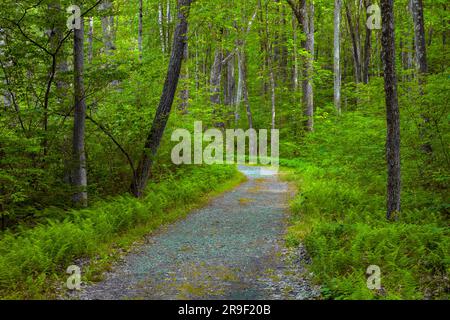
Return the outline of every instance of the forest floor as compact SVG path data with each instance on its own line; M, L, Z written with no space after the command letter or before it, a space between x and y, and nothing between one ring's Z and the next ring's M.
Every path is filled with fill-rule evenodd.
M186 218L160 230L155 234L147 236L143 244L139 245L126 255L107 273L102 281L92 284L83 284L81 290L65 297L71 299L312 299L319 295L319 289L311 284L305 266L308 262L308 257L302 246L294 248L285 248L284 237L288 221L288 200L293 194L288 183L280 180L278 173L259 167L239 166L239 170L247 176L248 180L236 188L214 199L205 207L195 210Z

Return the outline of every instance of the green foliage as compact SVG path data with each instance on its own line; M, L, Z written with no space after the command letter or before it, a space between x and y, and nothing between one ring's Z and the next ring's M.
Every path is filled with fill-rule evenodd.
M106 200L95 205L88 209L65 212L63 221L50 220L33 228L23 228L16 233L6 232L0 237L0 296L7 297L11 295L15 297L22 295L26 298L38 297L45 292L50 280L64 276L66 267L74 263L75 259L83 257L92 257L103 252L103 247L123 233L129 232L141 225L150 223L151 231L163 224L171 222L182 214L186 214L186 210L177 211L175 215L169 213L172 209L187 207L209 192L223 188L225 181L232 179L236 180L237 172L235 166L207 166L195 168L173 177L159 183L151 183L148 188L146 196L141 200L128 196L122 196Z
M287 243L294 246L303 241L312 259L311 269L323 287L323 298L344 299L414 299L431 298L440 299L449 298L448 276L450 269L450 232L448 226L448 208L445 190L433 176L440 176L445 163L437 147L434 162L425 159L427 171L434 173L426 179L422 178L421 163L410 158L416 145L410 146L408 142L417 131L407 125L403 126L404 181L402 211L395 223L385 220L385 183L383 146L385 134L384 121L374 108L366 105L365 110L346 114L339 118L331 117L319 123L315 132L306 138L301 148L301 157L290 160L282 160L281 164L294 170L291 178L298 184L299 192L291 206L294 213L293 224L287 236ZM382 290L367 290L365 271L369 265L377 265L381 268ZM440 145L438 137L433 145Z

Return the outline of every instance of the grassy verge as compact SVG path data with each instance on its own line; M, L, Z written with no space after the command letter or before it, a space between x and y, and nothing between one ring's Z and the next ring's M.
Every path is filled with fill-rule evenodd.
M244 177L232 166L207 166L194 168L181 178L169 178L162 183L149 185L145 198L138 200L129 196L116 197L87 209L69 211L64 221L52 221L15 234L4 234L0 241L0 298L5 299L36 299L56 297L55 288L60 287L68 276L65 272L66 268L82 257L91 262L82 269L84 282L99 280L102 274L120 254L127 250L144 235L187 215L193 208L203 205L213 196L232 188L243 181Z
M293 214L292 223L287 235L288 245L304 244L312 258L311 270L315 275L315 280L321 284L323 297L329 299L449 299L450 249L450 234L445 189L430 181L425 185L420 184L420 172L416 172L416 164L407 155L414 154L407 145L403 146L404 159L403 168L403 209L396 222L388 222L385 217L385 168L383 155L384 145L384 123L382 118L375 119L356 113L334 122L325 123L307 138L302 157L281 161L282 165L288 168L288 178L296 183L299 192L291 204ZM366 270L372 264L381 268L381 290L368 290ZM405 134L406 142L409 135Z

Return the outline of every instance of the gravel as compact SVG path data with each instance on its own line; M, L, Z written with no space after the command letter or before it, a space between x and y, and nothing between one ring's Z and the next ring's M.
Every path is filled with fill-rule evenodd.
M258 167L240 166L239 168L249 179L233 190L216 198L203 208L194 211L186 218L153 235L148 236L145 243L126 256L105 275L105 280L94 284L82 284L82 290L69 293L67 299L264 299L312 299L319 295L318 289L310 284L309 277L304 268L308 258L304 248L285 248L283 239L287 223L287 206L289 194L288 184L279 180L275 172Z

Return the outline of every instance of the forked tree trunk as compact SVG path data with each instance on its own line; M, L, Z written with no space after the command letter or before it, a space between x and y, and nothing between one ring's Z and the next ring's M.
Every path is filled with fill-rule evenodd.
M314 5L312 1L302 0L294 1L296 0L286 0L291 7L299 24L303 26L303 30L306 36L306 40L304 43L304 49L308 52L309 56L305 60L302 72L303 80L302 84L303 98L303 104L304 114L306 118L305 127L307 131L313 131L314 127L314 108L313 85L313 72L314 50Z
M400 152L400 124L399 109L397 91L397 82L395 60L395 36L394 13L394 0L381 0L382 26L382 57L384 65L384 74L386 107L387 129L386 154L388 178L387 187L387 219L392 219L400 212L401 206L401 175Z
M147 184L153 162L158 150L171 110L179 79L183 57L187 36L187 30L188 24L187 19L189 12L191 0L178 0L178 23L174 34L173 47L166 77L160 101L153 122L151 129L146 139L144 150L137 169L133 177L130 189L131 193L137 197L142 196Z

